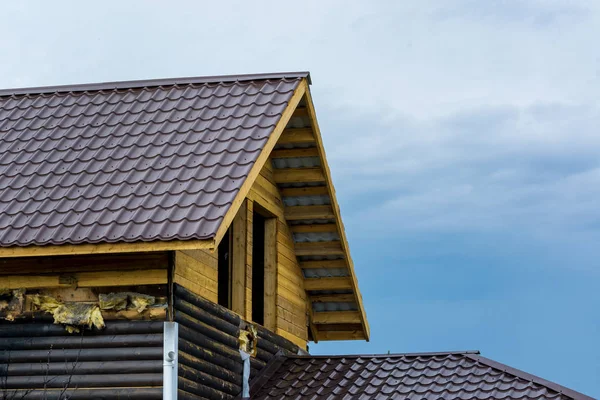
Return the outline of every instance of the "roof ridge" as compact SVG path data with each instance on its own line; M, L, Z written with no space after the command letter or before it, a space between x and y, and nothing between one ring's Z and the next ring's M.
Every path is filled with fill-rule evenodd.
M527 380L555 391L562 394L570 397L576 400L595 400L595 399L584 394L537 376L484 357L480 355L470 354L468 353L464 355L469 359L479 362L488 366L521 379Z
M292 78L290 79L306 78L311 85L310 71L298 71L296 72L261 73L253 74L225 75L169 78L150 79L144 80L114 81L82 84L62 85L16 88L0 89L0 96L5 96L27 94L43 94L43 93L92 91L122 89L176 85L233 82L237 82L258 80L281 79Z
M331 358L377 358L400 357L434 356L453 355L457 355L480 354L480 350L467 350L463 351L453 351L431 352L423 352L401 353L379 354L356 354L334 355L285 355L289 358L301 359L304 358L314 358L318 359Z

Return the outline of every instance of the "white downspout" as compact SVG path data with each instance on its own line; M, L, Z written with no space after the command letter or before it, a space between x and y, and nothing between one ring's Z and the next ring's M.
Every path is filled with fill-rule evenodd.
M241 394L243 399L249 399L250 397L249 383L250 373L250 354L245 352L245 351L240 349L239 351L243 362L243 371L242 388L242 392Z
M177 390L178 370L177 366L178 342L178 323L174 322L164 322L164 329L163 354L163 400L177 400Z

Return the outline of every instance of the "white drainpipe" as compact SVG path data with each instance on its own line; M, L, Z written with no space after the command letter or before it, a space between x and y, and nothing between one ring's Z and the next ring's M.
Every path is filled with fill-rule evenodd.
M250 371L250 354L240 349L239 351L243 362L242 392L241 395L243 399L249 399L250 397L249 385Z
M178 323L174 322L165 322L164 325L163 361L163 400L175 400L177 399L178 361L177 355L178 353Z

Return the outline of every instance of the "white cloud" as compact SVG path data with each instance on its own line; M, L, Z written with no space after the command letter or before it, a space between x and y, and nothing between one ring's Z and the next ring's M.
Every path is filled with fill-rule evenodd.
M390 230L398 233L417 232L481 232L510 231L527 232L538 237L573 235L585 235L600 224L600 211L597 207L597 200L600 196L600 162L598 155L600 139L596 129L600 124L600 108L588 105L539 104L529 107L480 108L424 121L402 116L368 124L363 121L379 121L378 115L352 117L349 111L343 113L347 118L337 132L326 138L330 161L343 202L349 205L348 214L356 225L378 227L380 236L388 235ZM358 139L354 141L344 140L345 136Z
M482 1L472 0L403 2L315 1L299 3L230 1L217 3L186 1L107 1L96 4L73 1L13 3L3 4L3 34L0 38L0 87L148 78L310 69L315 82L313 91L336 183L343 202L361 201L361 212L350 211L351 220L363 224L392 217L404 230L501 229L591 229L599 218L593 202L598 198L598 171L600 68L600 5L594 1L531 0L527 1Z

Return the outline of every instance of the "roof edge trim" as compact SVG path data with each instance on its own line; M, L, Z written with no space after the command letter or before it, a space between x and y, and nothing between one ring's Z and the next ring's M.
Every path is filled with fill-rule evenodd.
M95 83L66 85L46 86L17 88L11 89L0 89L0 96L4 96L30 94L39 94L61 92L78 92L121 89L127 89L162 86L194 84L212 83L241 82L257 80L306 78L309 84L313 84L312 83L309 71L300 71L297 72L263 73L253 74L210 76L188 77L122 81L103 82Z
M113 243L84 244L44 245L40 246L36 245L32 245L21 247L0 247L0 258L27 257L66 255L99 254L159 251L186 250L197 250L201 249L212 250L216 247L214 240L197 240L193 239L184 241L180 240L162 241L117 242Z
M218 246L225 233L231 224L234 218L250 190L261 170L267 161L271 153L287 124L292 116L294 111L307 91L307 78L303 78L297 85L292 96L289 100L279 120L270 134L268 139L247 176L221 222L214 237L215 246Z
M340 209L327 158L312 96L308 85L306 85L306 106L313 131L317 149L320 157L328 194L331 200L331 205L340 240L341 247L344 253L348 268L352 288L360 317L364 338L368 342L370 339L370 328L358 282L358 280L350 250Z
M459 351L423 352L401 353L379 354L356 354L334 355L287 355L288 358L300 359L305 358L325 359L352 358L378 358L401 357L435 356L458 355L480 355L480 350L467 350L465 351Z

